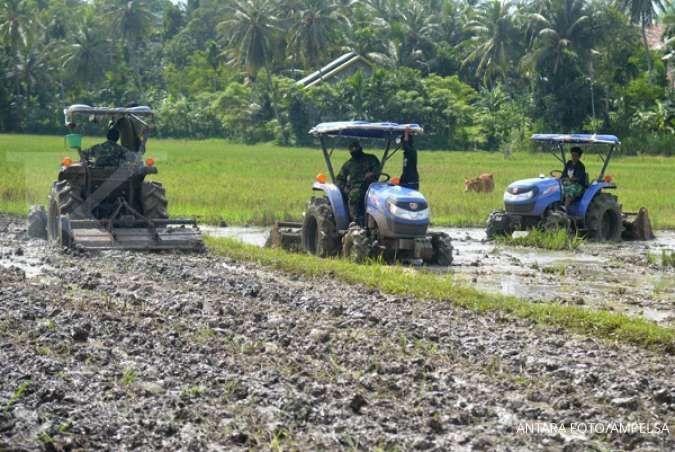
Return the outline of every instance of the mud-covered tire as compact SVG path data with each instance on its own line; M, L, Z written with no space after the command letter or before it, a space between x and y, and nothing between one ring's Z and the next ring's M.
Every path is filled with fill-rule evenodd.
M322 258L335 256L338 252L338 237L335 219L329 202L327 198L319 198L313 197L308 204L305 210L302 231L302 247L308 253Z
M71 247L73 244L73 239L72 230L70 226L70 215L76 216L81 214L79 209L81 203L78 203L79 198L71 195L74 192L68 184L61 181L54 184L49 199L49 203L47 215L47 236L50 243L65 247Z
M550 232L555 233L560 230L564 230L569 233L571 229L571 221L569 217L565 212L559 211L551 211L543 218L540 224L540 229L546 232Z
M143 213L147 218L154 219L168 219L168 202L166 198L164 186L157 182L143 182L142 189L142 199Z
M74 186L65 180L64 180L53 183L52 190L50 197L56 200L58 205L58 211L60 215L67 215L72 219L81 219L86 217L85 213L80 208L84 202L78 186Z
M592 201L588 208L585 221L588 239L595 241L620 241L623 229L623 222L621 208L616 196L606 193L599 193Z
M433 256L431 262L433 265L446 266L451 266L453 259L453 248L450 236L446 233L441 232L439 233L430 233L433 250Z
M47 214L43 205L33 205L29 210L27 222L27 234L29 238L47 240Z
M342 243L342 256L355 263L361 263L365 261L371 256L372 250L372 243L366 230L359 226L351 226L343 238Z
M511 236L513 233L513 228L509 215L503 210L499 209L493 211L489 216L487 220L486 231L486 236L488 240L493 240L498 237L502 237Z

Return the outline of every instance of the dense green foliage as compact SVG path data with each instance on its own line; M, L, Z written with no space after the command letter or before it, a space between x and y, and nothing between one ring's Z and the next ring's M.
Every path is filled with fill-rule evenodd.
M662 21L669 37L673 35L675 10L666 0L531 0L520 2L505 0L373 0L354 2L331 0L191 0L182 3L164 0L2 0L0 10L0 132L61 133L62 106L73 103L110 106L136 102L150 105L158 111L158 134L173 137L223 137L246 143L275 140L287 144L307 144L307 131L315 122L338 119L412 121L422 123L428 132L422 144L427 148L508 149L520 147L530 131L599 131L620 134L631 151L670 153L675 146L675 98L663 56L671 49L649 50L644 36L649 25ZM294 81L352 49L376 64L372 77L359 72L335 83L327 82L303 91Z
M318 172L326 173L325 163L318 149L280 147L269 143L253 145L232 144L220 139L199 140L151 139L148 143L147 155L156 159L159 173L151 178L162 182L167 190L171 216L197 216L202 222L215 223L271 225L276 220L288 219L299 220L312 193L311 186ZM499 153L458 151L454 152L421 151L418 156L422 191L430 202L433 225L483 226L488 215L494 209L503 206L503 191L509 183L560 168L560 163L548 153L519 152L506 159ZM27 213L30 204L45 204L52 181L56 178L60 162L66 154L77 159L76 152L66 151L63 137L14 135L0 135L0 212ZM613 157L608 169L618 186L616 193L625 211L634 212L644 205L649 209L650 217L655 228L675 228L675 184L671 184L673 170L672 157L654 156ZM482 172L494 172L495 190L491 193L464 192L464 178L474 176ZM596 177L603 165L598 155L587 154L583 159L591 177ZM401 154L397 153L387 164L384 170L393 175L400 174L402 163ZM364 142L365 149L381 158L381 143ZM333 161L337 167L346 160L348 152L334 152ZM84 148L101 141L99 137L84 136Z

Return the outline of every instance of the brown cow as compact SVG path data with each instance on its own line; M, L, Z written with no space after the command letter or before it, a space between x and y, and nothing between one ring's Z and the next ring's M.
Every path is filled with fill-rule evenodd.
M493 191L495 186L493 175L493 173L484 173L479 176L474 178L468 179L466 177L464 183L465 187L465 191L484 192L488 193Z

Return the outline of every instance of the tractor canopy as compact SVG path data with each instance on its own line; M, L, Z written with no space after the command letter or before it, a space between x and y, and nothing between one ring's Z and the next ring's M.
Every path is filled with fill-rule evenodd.
M121 144L128 149L137 152L144 152L147 139L146 132L153 127L151 120L154 115L153 111L147 106L119 107L96 107L80 104L74 104L64 109L65 123L66 127L72 131L77 127L76 116L85 116L89 122L96 123L108 118L107 127L114 127L119 130Z
M585 134L533 134L531 138L533 141L546 143L575 144L600 144L621 145L620 141L617 136L611 135Z
M331 162L331 158L334 148L329 151L327 147L326 137L351 138L364 138L385 139L385 144L384 154L380 163L380 173L387 162L399 149L400 143L396 143L396 148L391 152L391 146L394 141L404 133L406 129L410 130L412 134L423 134L423 128L417 124L401 124L390 122L343 121L340 122L327 122L318 124L309 131L309 134L319 138L321 142L322 149L324 157L332 182L335 183L335 176L333 167Z
M392 138L401 135L406 129L410 129L413 134L423 134L423 128L417 124L399 124L391 122L380 122L352 121L343 121L339 122L329 122L321 123L312 128L308 133L314 136L325 136L355 138L376 138L383 139Z
M618 137L611 135L587 134L532 134L531 140L537 142L549 144L551 146L553 155L565 166L566 160L564 145L567 144L584 145L603 144L610 145L609 151L599 154L603 164L597 180L602 181L604 177L607 167L615 150L621 143Z

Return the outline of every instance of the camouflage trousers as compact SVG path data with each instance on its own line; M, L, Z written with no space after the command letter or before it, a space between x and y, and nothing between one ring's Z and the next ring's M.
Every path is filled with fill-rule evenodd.
M348 208L350 217L350 221L356 222L359 224L363 225L364 221L365 209L365 197L366 189L362 188L352 188L348 193Z
M583 191L583 187L578 183L568 181L564 181L563 184L564 193L565 197L569 198L573 200L580 196Z

